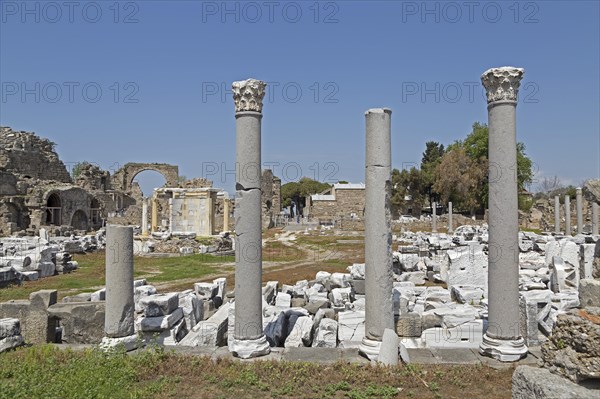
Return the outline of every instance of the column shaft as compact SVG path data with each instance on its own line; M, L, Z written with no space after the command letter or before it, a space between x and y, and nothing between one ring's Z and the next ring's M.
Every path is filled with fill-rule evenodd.
M486 88L488 97L489 143L488 147L489 169L489 193L488 198L489 214L488 295L488 327L480 347L480 352L502 361L515 361L527 354L527 348L520 334L518 235L518 192L516 168L517 163L516 114L517 93L523 70L510 67L487 70L482 77L482 82Z
M567 235L571 235L571 220L570 203L570 199L569 195L565 195L564 208L565 206L565 234Z
M555 234L560 234L560 198L559 196L555 196L554 200L554 205L555 225Z
M577 234L583 234L583 208L582 189L578 187L576 190L576 202L577 230Z
M134 334L134 309L135 311L133 284L134 265L133 258L133 228L108 224L107 229L106 262L106 298L105 321L105 333L107 337L116 338L129 336Z
M266 83L251 79L233 83L233 92L236 109L236 188L235 227L236 242L235 251L236 258L235 279L235 310L234 341L230 348L234 355L243 358L249 358L268 354L270 349L263 332L262 303L262 214L261 191L261 138L262 100Z
M142 201L142 223L141 221L142 227L141 225L142 236L148 236L148 220L147 215L148 209L147 198L143 198Z
M379 353L379 346L386 328L394 329L393 303L392 292L393 284L392 265L390 195L391 183L391 109L370 109L365 113L366 121L366 170L365 181L366 185L365 210L365 292L366 309L365 318L365 339L359 349L365 355L371 359L376 359Z

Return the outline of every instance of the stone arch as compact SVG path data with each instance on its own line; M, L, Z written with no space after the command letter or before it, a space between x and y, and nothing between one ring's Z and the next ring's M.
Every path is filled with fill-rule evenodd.
M165 178L167 187L177 187L179 182L178 165L173 165L161 163L127 163L113 175L114 188L120 190L127 192L131 191L134 178L140 173L147 170L155 171L161 174Z
M88 230L89 223L88 218L86 214L83 210L79 209L80 210L75 211L71 219L71 221L70 225L74 228L78 230Z
M46 216L45 220L47 225L58 225L58 226L62 224L62 202L60 196L57 192L54 192L49 194L46 200Z

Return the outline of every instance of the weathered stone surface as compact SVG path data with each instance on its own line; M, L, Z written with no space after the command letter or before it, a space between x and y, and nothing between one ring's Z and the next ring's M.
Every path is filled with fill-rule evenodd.
M487 272L488 270L488 257L483 251L483 247L479 245L472 245L465 247L461 247L454 250L449 250L447 253L449 264L447 274L448 289L452 289L453 286L475 286L483 288L484 292L487 292L488 280Z
M538 346L546 339L544 337L551 334L554 323L552 316L552 292L549 290L534 290L532 291L524 291L520 292L520 333L525 340L527 345Z
M21 335L15 335L17 336L12 336L1 339L0 340L0 353L12 349L21 345L25 342L24 341Z
M204 305L200 299L192 292L182 293L179 296L179 305L182 309L184 314L185 326L188 331L192 330L193 327L199 322L203 320Z
M398 364L399 358L399 338L393 330L389 329L385 329L384 332L381 347L378 358L378 362L386 366L394 366Z
M303 346L310 347L312 342L311 337L311 331L313 322L311 318L306 316L299 317L297 315L294 321L290 332L285 340L284 347L301 347Z
M282 292L278 292L276 296L275 301L275 306L283 308L289 308L291 305L291 295Z
M365 311L346 311L338 313L338 333L337 331L338 341L346 348L358 345L365 336ZM356 343L354 345L350 344L350 342Z
M72 303L59 303L51 306L48 310L48 314L51 318L58 319L59 323L62 328L62 342L70 344L97 344L101 342L104 335L105 309L105 302L76 302Z
M396 324L396 331L399 337L420 337L422 333L422 324L421 315L412 312L410 313L406 313L399 315L398 320Z
M518 366L515 371L512 378L512 399L587 399L600 398L600 391L585 388L551 372L546 369L527 366Z
M20 335L21 332L20 327L20 323L18 319L12 318L6 318L4 319L0 319L0 339L3 339L9 337Z
M20 320L22 336L27 343L41 343L54 342L56 325L54 321L49 318L47 310L49 306L55 304L57 300L57 290L42 290L30 294L29 300L9 301L0 304L0 318L15 318Z
M228 321L230 303L225 303L220 307L216 313L207 320L199 322L179 343L179 345L186 346L214 346L223 345L227 341Z
M138 329L143 332L159 332L170 329L183 318L183 311L181 308L177 308L175 311L167 315L162 316L150 317L144 317L138 320Z
M600 308L588 308L584 310L573 310L566 314L559 315L552 335L547 342L542 345L542 356L545 367L574 381L578 382L588 379L600 379Z
M581 279L579 286L579 299L581 306L586 307L600 307L600 280L590 279Z
M211 299L217 296L219 287L218 284L201 282L201 283L194 283L194 289L197 295L203 299Z
M179 297L177 293L170 293L166 294L157 294L148 296L140 299L140 304L143 308L146 317L157 317L169 315L179 307Z
M324 318L320 322L316 330L313 341L312 347L331 348L335 348L337 345L337 336L338 324L335 320Z

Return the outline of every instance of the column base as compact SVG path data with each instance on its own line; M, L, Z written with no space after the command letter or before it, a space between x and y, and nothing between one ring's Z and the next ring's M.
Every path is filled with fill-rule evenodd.
M528 349L523 338L521 337L515 340L506 340L489 337L486 333L483 336L483 342L480 344L479 351L481 355L488 356L503 362L514 362L526 356L528 352Z
M243 340L234 338L232 343L229 345L230 351L233 355L242 359L246 359L251 358L267 355L270 353L270 348L269 344L266 339L265 335L263 335L259 338L254 340Z
M359 347L359 354L364 356L368 359L372 361L377 361L378 359L381 347L381 341L372 340L364 337Z
M108 351L122 346L126 352L132 351L140 347L144 347L145 342L136 334L128 336L116 338L104 337L100 344L100 349L104 351Z

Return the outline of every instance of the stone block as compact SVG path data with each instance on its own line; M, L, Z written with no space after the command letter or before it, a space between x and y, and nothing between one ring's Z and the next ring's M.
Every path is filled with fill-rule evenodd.
M377 361L382 364L386 366L394 366L398 365L399 355L399 339L397 335L393 330L389 329L385 329L383 335L381 346Z
M18 319L12 318L7 318L3 319L0 319L0 340L8 337L16 336L21 334L20 323Z
M565 378L558 375L554 374L547 369L528 366L518 366L512 376L512 399L545 399L549 398L556 399L585 399L600 398L600 391L589 389L574 383Z
M22 336L21 335L17 335L15 336L8 337L1 339L0 340L0 353L17 347L21 345L23 345L24 341Z
M166 316L174 312L179 306L179 297L177 293L169 293L167 294L156 294L144 297L140 299L140 306L144 309L144 313L147 318Z
M398 320L396 324L396 331L398 336L403 337L420 337L422 333L422 316L416 313L406 313L399 315Z
M311 337L311 331L313 322L311 318L306 316L296 317L292 325L291 319L290 322L291 330L286 339L285 340L284 347L288 348L291 347L304 347L302 346L310 347L312 342Z
M338 341L343 342L345 347L349 347L346 341L355 342L357 347L360 344L365 335L365 311L345 311L338 313L338 326L337 335Z
M581 279L579 286L579 299L581 306L588 307L600 307L600 280L590 279Z
M219 288L218 284L201 282L201 283L194 283L194 289L197 295L202 299L212 299L217 296Z
M351 285L355 293L361 295L365 295L365 281L364 279L358 280L359 279L355 279L351 281Z
M276 294L275 305L277 307L285 308L289 308L291 305L291 295L286 293L280 292Z
M105 314L105 302L74 302L72 303L59 303L51 306L48 310L48 314L52 319L57 320L62 329L61 342L71 344L99 344L104 336Z
M183 318L183 312L182 308L177 308L175 311L167 315L162 316L150 317L145 317L138 319L137 324L137 330L144 332L160 332L171 328Z
M527 346L536 346L541 344L545 338L542 337L551 335L553 325L552 312L552 292L549 290L520 291L520 333L525 340Z
M198 323L203 320L204 305L200 299L192 292L179 294L179 304L183 311L186 330L189 331Z
M224 303L217 311L217 312L208 319L200 322L179 342L179 345L186 346L220 346L225 344L227 340L228 324L229 309L231 305L228 303Z
M335 348L337 345L337 336L338 324L334 319L323 318L320 322L316 330L312 344L312 347L327 348Z

